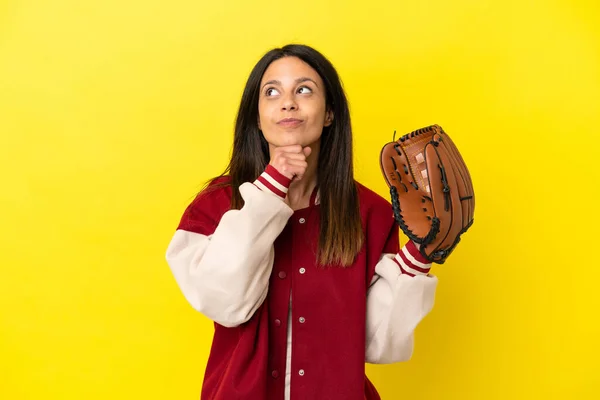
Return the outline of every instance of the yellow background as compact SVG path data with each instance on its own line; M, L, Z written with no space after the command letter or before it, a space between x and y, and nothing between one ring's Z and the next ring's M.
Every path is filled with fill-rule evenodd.
M438 122L455 140L469 164L477 194L475 224L447 263L432 270L441 279L433 312L418 326L414 359L398 365L368 366L368 373L385 399L600 399L598 219L600 72L600 6L596 0L494 1L277 1L3 0L0 9L0 399L198 399L213 326L184 302L164 260L165 249L184 209L204 180L222 171L229 156L234 118L243 86L252 66L266 50L292 41L309 44L322 51L338 68L349 96L355 133L357 179L387 197L387 191L378 167L378 151L396 129L400 133Z

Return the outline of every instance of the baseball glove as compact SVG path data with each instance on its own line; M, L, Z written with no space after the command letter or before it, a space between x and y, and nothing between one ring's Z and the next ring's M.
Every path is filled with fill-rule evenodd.
M389 187L395 219L401 229L407 237L420 245L420 253L430 261L440 264L444 263L460 240L462 234L468 230L473 223L475 200L471 178L466 165L455 144L439 125L431 125L406 134L397 140L384 145L380 154L380 162L381 170Z

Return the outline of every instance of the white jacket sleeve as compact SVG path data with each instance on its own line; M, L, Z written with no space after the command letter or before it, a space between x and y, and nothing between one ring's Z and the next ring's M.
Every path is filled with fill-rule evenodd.
M438 278L428 273L431 265L423 262L414 243L410 242L396 254L383 254L375 268L375 274L367 295L366 362L376 364L386 364L407 361L412 357L414 341L414 331L419 322L430 312L433 307Z
M262 184L261 180L270 180L274 184L278 184L269 176L265 176L266 172L253 184L248 182L241 185L239 189L245 205L239 210L230 210L224 213L213 234L206 235L179 229L175 233L167 249L166 258L175 279L184 296L192 307L214 321L226 327L238 326L249 320L266 298L274 256L274 242L285 226L294 211L282 200L288 188L284 185L279 186L280 191L275 193Z

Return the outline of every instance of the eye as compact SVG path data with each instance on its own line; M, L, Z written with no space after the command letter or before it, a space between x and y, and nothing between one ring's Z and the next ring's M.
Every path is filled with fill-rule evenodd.
M274 88L267 88L265 92L266 96L270 96L275 95L280 93Z
M312 93L312 89L310 87L306 86L303 86L298 89L298 92L302 91L303 89L307 90L303 93L300 94L308 93Z

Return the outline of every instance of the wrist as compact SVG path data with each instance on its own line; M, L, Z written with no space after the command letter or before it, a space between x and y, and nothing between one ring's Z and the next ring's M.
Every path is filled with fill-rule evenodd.
M292 179L287 177L278 171L276 168L269 164L261 175L254 181L254 185L263 191L265 191L274 195L281 199L285 199Z
M412 276L421 275L428 275L432 265L432 263L425 258L419 251L420 245L410 240L400 251L396 256L395 259L400 268L402 273Z

